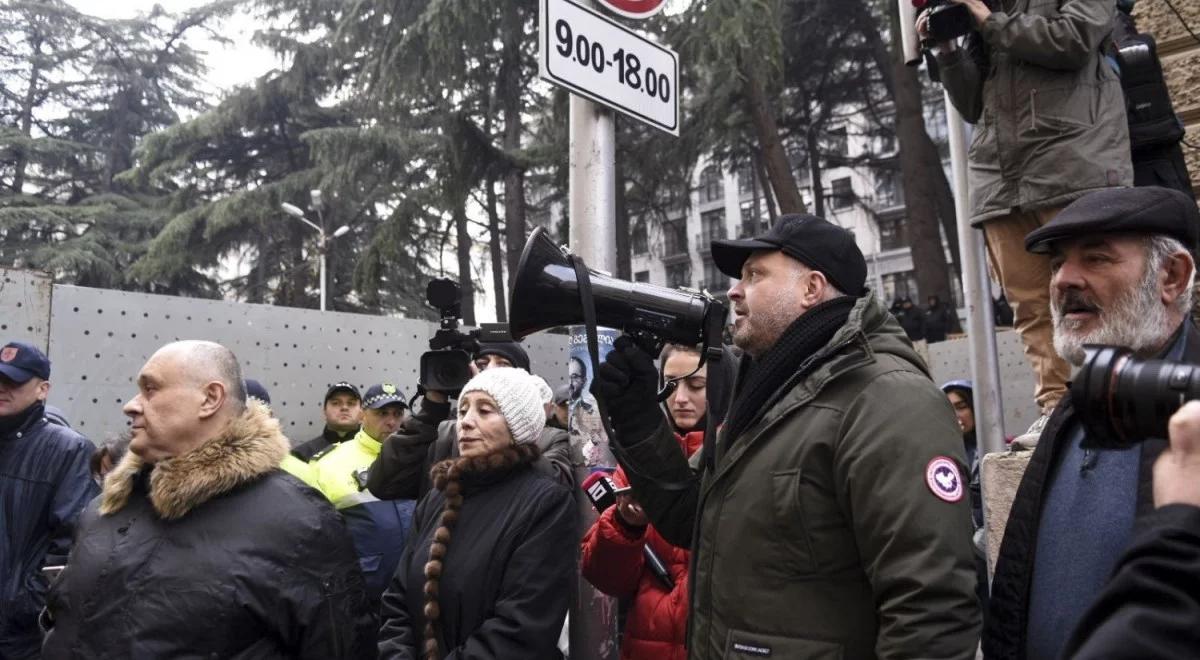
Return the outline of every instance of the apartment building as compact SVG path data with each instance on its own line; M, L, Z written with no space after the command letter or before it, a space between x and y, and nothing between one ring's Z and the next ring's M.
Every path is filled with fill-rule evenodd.
M880 294L885 303L908 296L919 303L931 292L918 292L908 240L904 195L898 169L888 168L887 161L898 149L893 135L868 128L865 122L851 116L827 132L824 142L825 159L820 177L825 205L825 218L852 232L868 263L868 285ZM766 229L770 219L760 182L748 168L730 172L711 162L702 160L694 176L690 207L663 220L644 218L630 218L633 280L674 287L692 287L723 296L731 281L717 270L709 255L712 239L749 237ZM792 154L793 172L807 208L814 209L813 177L802 155ZM947 138L944 110L937 95L927 106L927 126L933 139L944 148ZM955 291L949 293L961 302L957 279L952 278ZM944 150L944 168L948 170L948 151Z

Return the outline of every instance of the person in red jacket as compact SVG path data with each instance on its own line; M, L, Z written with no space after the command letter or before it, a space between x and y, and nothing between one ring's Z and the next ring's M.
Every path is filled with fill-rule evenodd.
M601 514L585 536L581 545L581 563L583 576L601 591L628 602L629 606L620 653L621 660L687 660L685 644L688 606L687 586L689 551L670 544L657 533L632 495L627 492L618 494L616 504ZM675 391L666 403L682 451L689 456L700 449L703 440L707 409L707 365L693 375L680 381ZM663 377L667 379L683 377L695 370L700 356L696 349L668 344L661 357ZM665 564L674 584L670 589L645 563L643 545L648 545ZM624 472L619 468L612 478L619 488L629 485Z

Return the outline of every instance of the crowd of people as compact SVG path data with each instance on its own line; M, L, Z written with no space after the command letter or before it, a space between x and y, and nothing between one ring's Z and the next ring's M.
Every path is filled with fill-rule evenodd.
M262 384L244 377L235 354L216 342L189 339L164 345L143 364L124 412L131 424L127 437L95 447L52 408L51 362L38 347L14 340L0 354L0 659L213 658L560 659L571 652L562 632L582 577L622 603L622 660L749 658L976 658L1012 659L1193 657L1200 643L1200 403L1188 403L1172 416L1168 438L1136 438L1120 449L1101 443L1066 381L1090 343L1127 347L1137 356L1200 365L1200 333L1190 319L1200 216L1193 198L1165 187L1133 187L1118 79L1101 52L1115 10L1102 0L1018 3L951 0L968 8L977 29L966 41L933 47L950 98L977 128L970 152L970 204L1036 376L1039 420L1019 444L1034 448L1011 508L991 579L981 545L985 506L971 381L933 382L920 345L958 331L953 306L932 295L925 310L904 299L890 308L867 285L867 264L851 233L815 215L783 215L758 237L711 242L711 259L730 278L731 342L716 359L696 346L667 344L655 355L625 336L616 340L585 390L587 365L576 357L558 388L538 376L519 341L484 341L471 359L471 378L459 392L420 390L411 402L396 383L333 383L324 395L322 433L311 439L285 438ZM576 429L608 427L619 468L579 478L585 462ZM611 478L613 501L588 522L578 499Z

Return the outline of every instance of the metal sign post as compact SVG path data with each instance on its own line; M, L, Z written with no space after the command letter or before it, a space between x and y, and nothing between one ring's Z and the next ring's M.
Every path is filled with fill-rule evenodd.
M969 344L976 430L981 455L1005 450L1001 390L990 281L987 271L986 252L982 231L971 226L969 218L967 175L967 125L946 95L945 102L950 146L951 162L962 269L964 297L967 310L967 332Z

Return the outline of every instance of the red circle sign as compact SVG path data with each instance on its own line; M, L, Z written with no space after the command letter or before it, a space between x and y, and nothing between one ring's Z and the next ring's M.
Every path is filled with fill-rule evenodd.
M598 0L599 4L612 11L625 17L643 19L656 14L662 10L667 0Z

